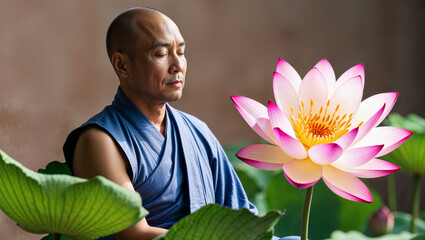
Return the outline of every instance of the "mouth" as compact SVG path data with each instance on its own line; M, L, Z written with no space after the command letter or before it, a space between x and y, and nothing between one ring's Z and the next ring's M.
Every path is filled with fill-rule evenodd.
M171 81L166 83L167 86L176 87L181 87L183 83L183 81L181 80L176 79L178 80L173 80Z

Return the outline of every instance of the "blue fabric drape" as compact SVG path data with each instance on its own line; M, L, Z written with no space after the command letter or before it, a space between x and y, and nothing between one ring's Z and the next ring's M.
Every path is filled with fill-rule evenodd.
M164 138L140 110L126 98L124 94L118 89L113 103L70 134L64 145L65 158L72 171L72 161L74 149L79 136L86 127L94 125L103 129L116 141L129 162L130 168L128 172L135 189L141 195L143 207L148 210L149 214L146 218L151 226L169 228L181 218L209 203L216 203L236 209L245 207L257 214L256 208L249 202L241 184L224 151L205 123L195 117L177 110L167 104L166 109L166 133ZM103 239L114 239L112 237Z

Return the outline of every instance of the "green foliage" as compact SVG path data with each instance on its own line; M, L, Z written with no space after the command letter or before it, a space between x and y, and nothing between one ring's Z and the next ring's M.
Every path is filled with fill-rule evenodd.
M279 236L298 235L300 234L301 225L300 227L303 206L305 190L300 190L295 188L289 184L283 175L283 173L274 172L274 173L267 186L265 190L266 192L266 206L268 206L268 209L281 210L286 209L285 217L278 222L275 227L275 235Z
M368 187L372 194L373 198L373 202L368 204L350 201L340 198L339 197L340 207L340 212L339 216L340 224L339 229L343 231L358 230L366 230L366 224L373 213L377 211L382 207L383 203L382 199L376 191L370 186Z
M404 232L396 234L390 234L384 235L380 237L369 237L360 232L356 231L344 232L338 230L338 231L333 232L330 239L333 240L411 240L415 236L414 235L408 232Z
M286 179L282 171L266 171L257 169L246 164L235 157L236 151L252 143L244 143L226 147L225 150L241 181L250 199L262 213L266 212L270 209L277 210L286 210L285 217L281 218L275 226L275 236L300 235L300 227L305 194L305 189L298 189L292 186ZM331 233L338 229L345 231L355 230L362 231L366 228L365 224L371 215L382 206L382 201L379 195L369 187L374 199L373 203L369 204L354 202L347 200L336 195L320 180L314 188L309 227L309 237L312 239L324 239L329 237Z
M34 172L26 168L8 156L0 150L0 209L23 229L32 233L57 233L72 239L93 239L115 233L131 226L147 214L146 210L141 207L141 200L138 193L126 189L100 176L88 180L61 174L43 174Z
M57 161L51 161L53 162L48 163L46 167L46 169L40 169L37 171L38 173L49 174L57 174L72 175L72 174L69 168L66 163L62 163Z
M391 113L388 117L384 122L385 125L393 126L406 129L412 131L416 133L425 133L425 119L415 114L410 114L405 117L404 117L399 114L395 113Z
M415 237L410 240L425 240L425 235L419 235Z
M396 212L395 215L395 221L393 233L400 233L406 231L410 231L412 218L411 214ZM416 222L417 230L419 234L425 234L425 220L421 219L417 219Z
M385 123L388 125L396 127L400 127L414 132L414 134L399 147L390 153L382 157L384 159L392 162L400 166L402 170L403 170L409 173L422 175L425 174L425 119L413 114L403 117L398 114L390 114L388 118Z
M56 240L55 237L55 235L54 234L50 234L46 236L41 239L42 240ZM60 240L69 240L71 239L62 236L61 235Z
M393 233L389 234L378 237L373 238L368 236L361 232L357 231L351 231L345 232L338 230L332 233L330 239L335 240L395 240L425 240L425 225L425 221L421 219L417 221L418 231L420 235L416 236L416 235L409 232L410 231L411 215L409 214L396 212L394 218L395 216L395 223Z
M235 155L240 149L254 143L247 142L245 143L241 143L224 147L224 149L229 160L235 169L238 175L250 201L256 206L260 214L265 214L269 208L267 207L266 200L266 189L273 174L273 172L267 171L262 171L252 167L244 163L238 159Z
M220 240L224 239L241 240L269 240L272 236L272 227L283 214L283 212L273 211L268 212L265 216L261 217L256 216L246 209L235 210L230 208L214 204L210 204L185 217L178 222L165 234L155 239L156 240L164 239L165 240L178 240L182 239L189 240Z

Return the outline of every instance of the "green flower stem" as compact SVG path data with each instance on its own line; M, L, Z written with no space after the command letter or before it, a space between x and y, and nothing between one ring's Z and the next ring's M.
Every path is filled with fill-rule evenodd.
M396 191L395 182L395 178L394 174L392 174L387 176L388 192L388 202L391 212L396 212Z
M420 187L420 183L421 175L419 174L415 174L414 177L414 185L412 203L412 213L411 232L414 234L418 233L417 232L416 222L419 214L419 209Z
M307 240L308 238L308 227L310 212L311 205L313 192L314 185L310 187L308 187L306 192L304 205L302 217L301 228L301 240Z

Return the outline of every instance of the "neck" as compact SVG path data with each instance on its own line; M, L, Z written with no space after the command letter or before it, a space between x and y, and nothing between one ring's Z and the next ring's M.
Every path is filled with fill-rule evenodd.
M166 102L162 102L141 99L141 98L131 94L127 94L127 93L123 91L123 92L130 101L146 116L163 136L165 136L165 118L166 106Z
M136 106L152 123L163 136L165 136L165 127L166 123L165 119L166 105L165 103L159 104L148 104L144 103L146 104L136 104Z

